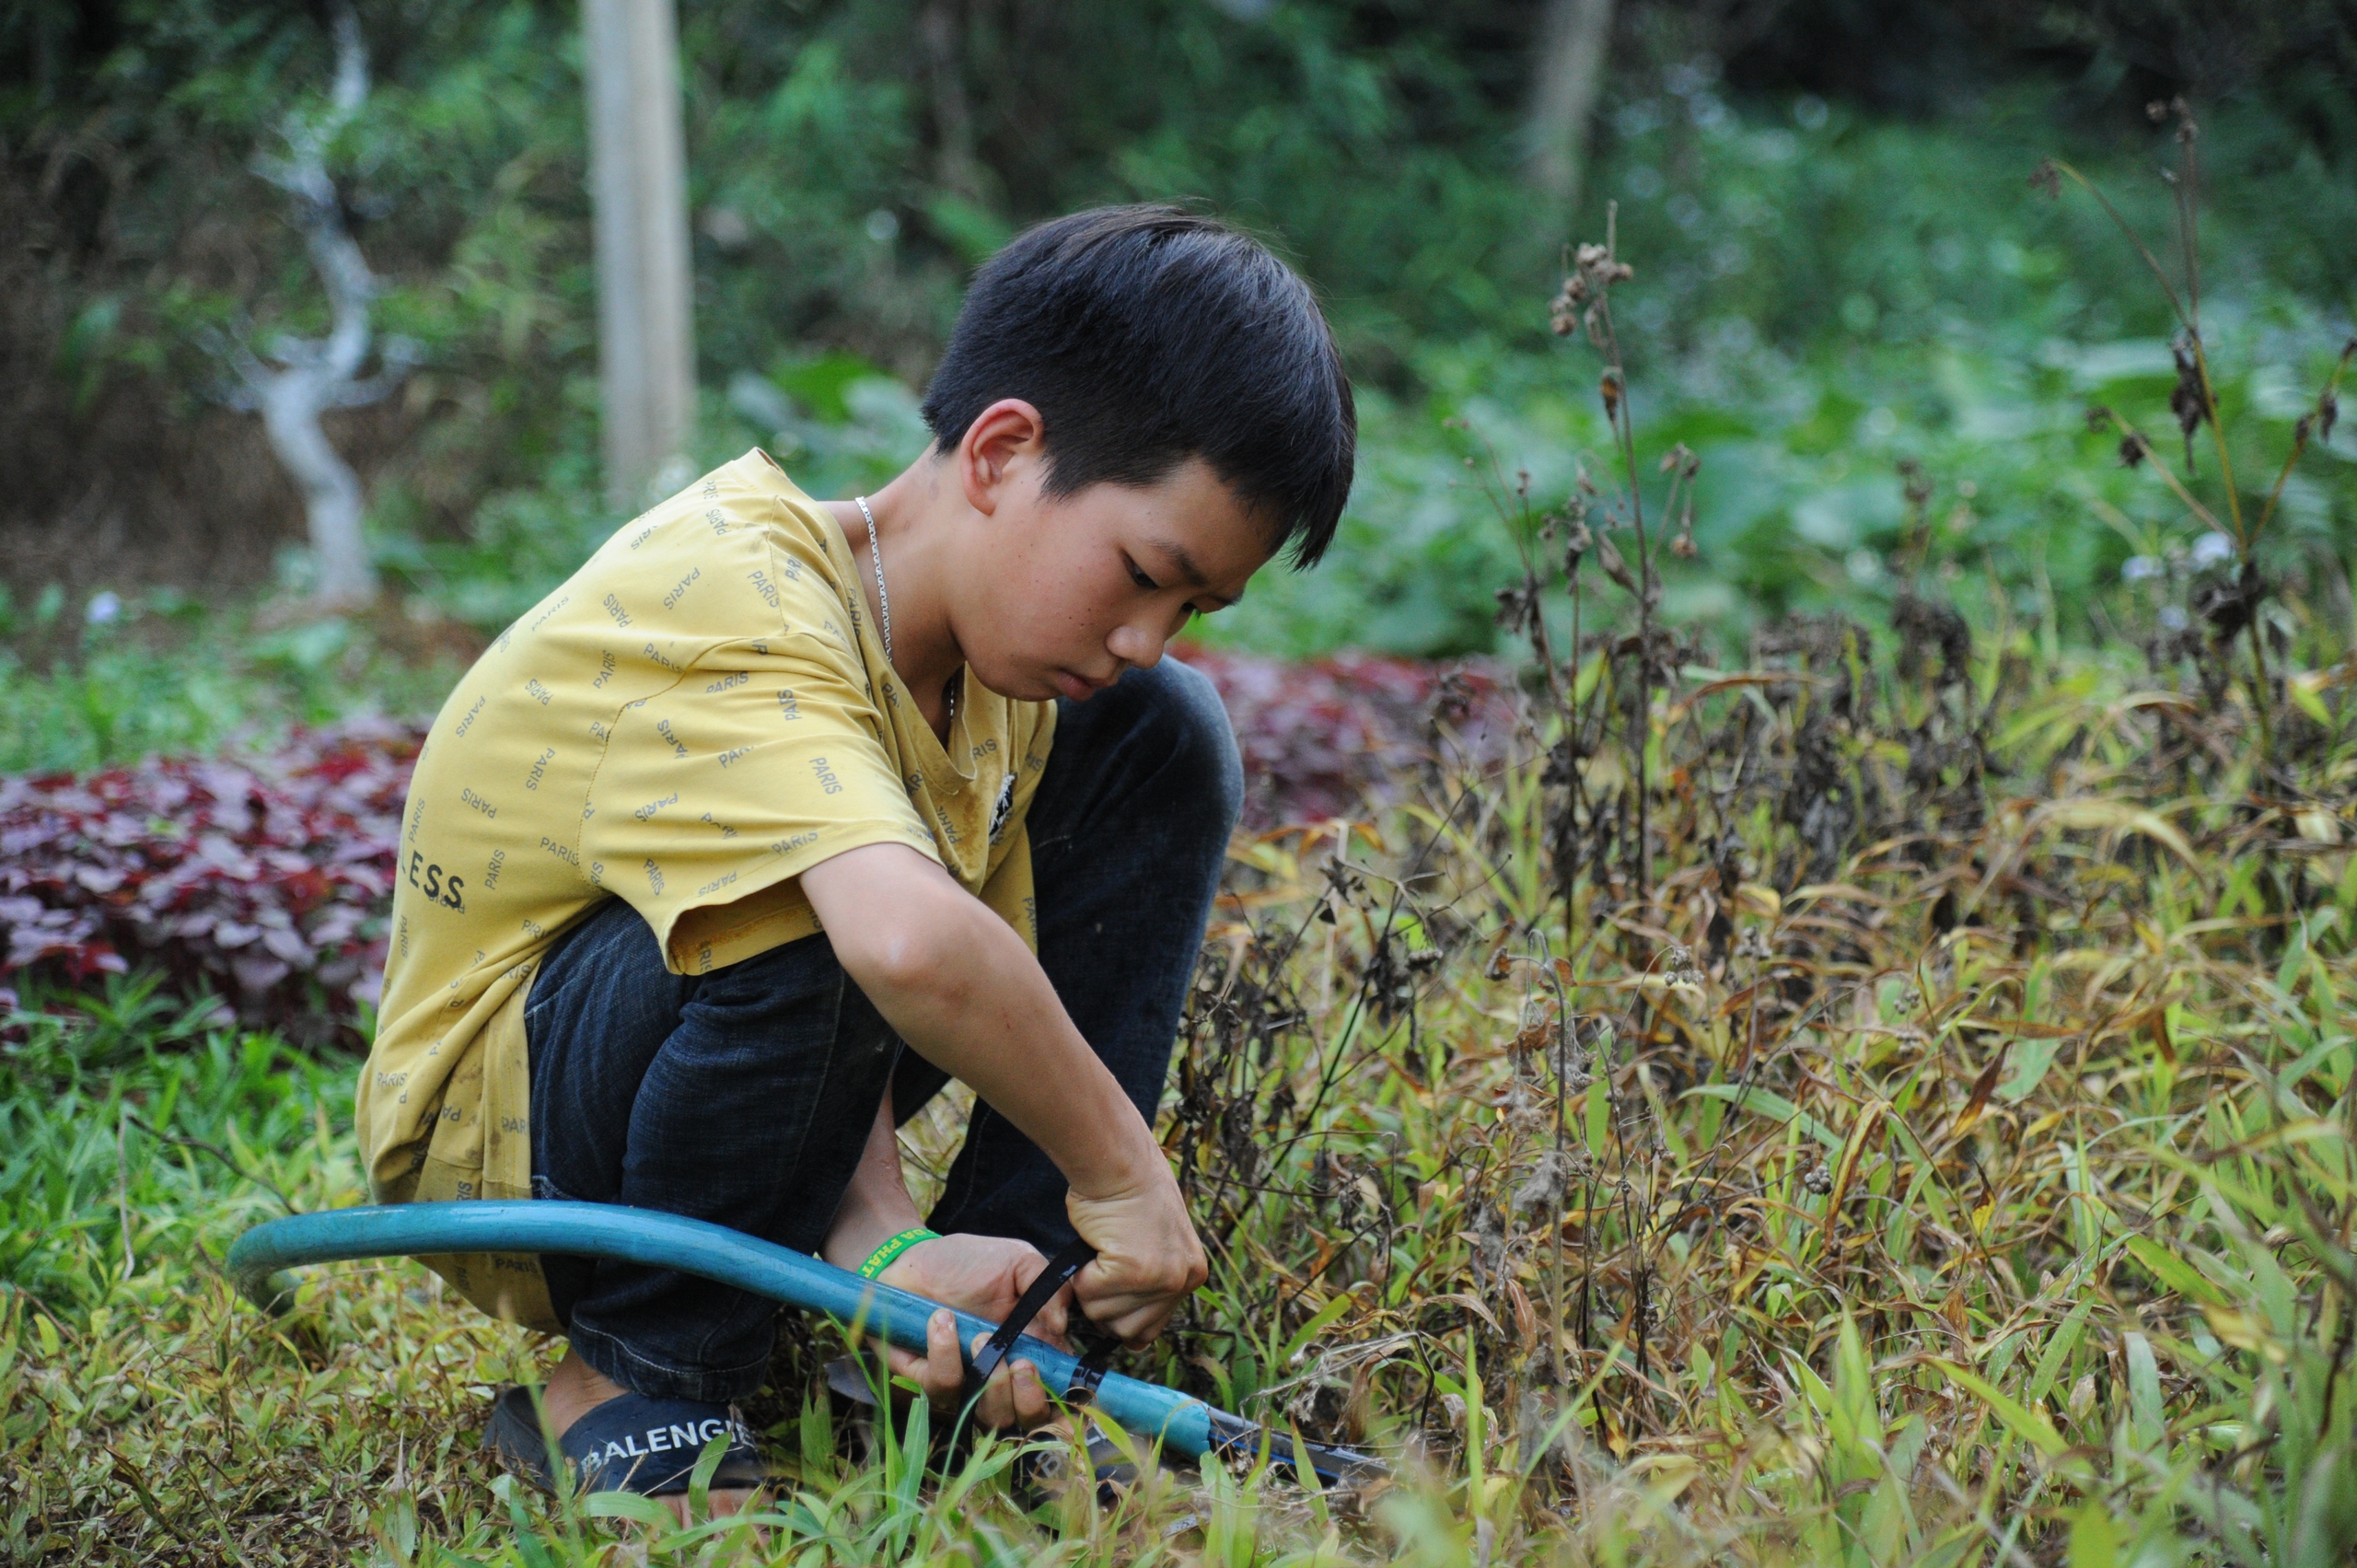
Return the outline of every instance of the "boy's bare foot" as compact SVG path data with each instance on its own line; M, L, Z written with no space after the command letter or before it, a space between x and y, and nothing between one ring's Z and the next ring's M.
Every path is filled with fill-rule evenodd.
M570 1348L547 1380L542 1395L549 1422L561 1437L586 1412L628 1391L597 1371ZM739 1513L750 1504L755 1493L746 1489L714 1490L708 1493L710 1513L714 1518ZM683 1493L658 1499L668 1506L683 1526L691 1522L688 1517L689 1497Z

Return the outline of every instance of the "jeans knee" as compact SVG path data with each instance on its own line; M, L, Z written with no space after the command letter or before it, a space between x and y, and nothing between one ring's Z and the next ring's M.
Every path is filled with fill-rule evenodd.
M1230 717L1213 681L1201 671L1175 658L1167 657L1150 669L1135 672L1130 679L1152 677L1154 723L1166 739L1172 784L1185 798L1201 803L1207 816L1215 816L1222 845L1241 816L1245 784L1241 759Z

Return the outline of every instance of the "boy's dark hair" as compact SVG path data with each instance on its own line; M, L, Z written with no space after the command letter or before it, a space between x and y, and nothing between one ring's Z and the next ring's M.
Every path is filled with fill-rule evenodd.
M1354 401L1327 324L1307 285L1255 240L1209 217L1162 204L1094 208L1038 226L1021 234L979 270L922 408L940 450L952 449L983 410L1000 398L1019 397L1039 408L1045 424L1047 494L1068 496L1094 483L1153 484L1190 457L1200 456L1250 509L1265 515L1297 568L1314 564L1329 543L1353 479L1355 439Z

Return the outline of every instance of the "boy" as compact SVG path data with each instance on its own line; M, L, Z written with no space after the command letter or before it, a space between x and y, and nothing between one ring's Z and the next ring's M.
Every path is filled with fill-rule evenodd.
M1151 1340L1206 1268L1152 1123L1242 786L1232 735L1209 683L1161 653L1191 615L1230 605L1280 548L1305 568L1326 548L1350 486L1356 433L1351 390L1308 287L1257 244L1211 220L1162 206L1092 210L1029 230L980 271L923 406L934 445L877 494L816 503L756 449L621 529L580 571L498 638L444 705L419 759L405 817L380 1027L360 1094L359 1123L378 1201L559 1197L667 1210L736 1227L995 1319L1075 1232L1100 1250L1074 1283L1076 1308L1132 1345ZM584 1483L677 1497L697 1454L671 1432L734 1434L714 1496L725 1509L759 1481L761 1459L727 1407L757 1388L773 1339L773 1304L666 1270L553 1256L438 1258L433 1266L482 1308L570 1338L544 1394L548 1422ZM954 1075L980 1100L928 1230L902 1184L894 1130ZM952 1318L939 1313L927 1356L896 1359L939 1400L962 1377ZM985 1418L1035 1422L1046 1408L1036 1370L1021 1363L990 1388ZM494 1445L528 1466L540 1443L529 1391L509 1389L493 1418Z

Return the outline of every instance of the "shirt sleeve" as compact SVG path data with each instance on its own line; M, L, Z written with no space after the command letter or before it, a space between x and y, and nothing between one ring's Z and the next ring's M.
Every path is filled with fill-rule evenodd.
M938 862L939 854L885 748L881 721L857 655L831 625L721 645L698 659L669 690L623 707L585 804L580 846L584 877L630 903L649 923L676 973L737 960L771 942L733 942L724 957L702 941L682 951L674 933L686 914L749 900L750 909L803 907L797 890L783 887L812 865L868 843L902 843ZM795 934L795 921L771 922L780 939Z
M1008 850L984 885L980 895L981 901L1014 928L1036 955L1039 948L1037 905L1029 851L1028 825L1017 824Z

